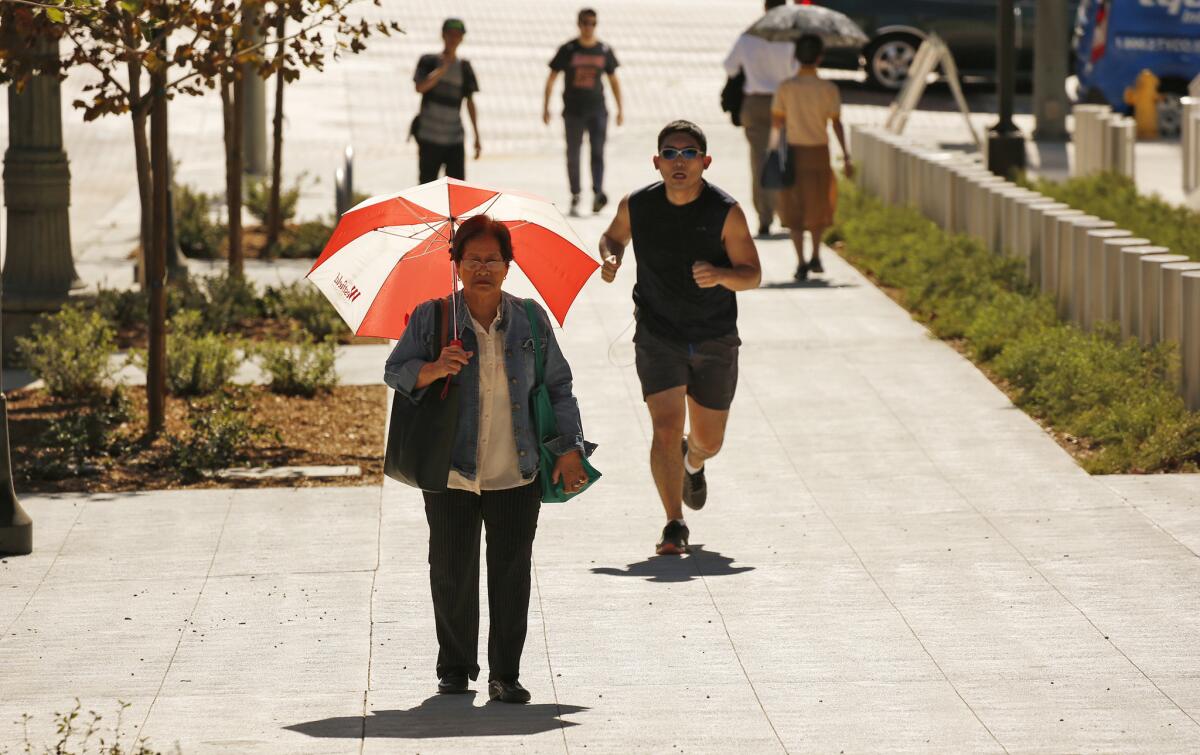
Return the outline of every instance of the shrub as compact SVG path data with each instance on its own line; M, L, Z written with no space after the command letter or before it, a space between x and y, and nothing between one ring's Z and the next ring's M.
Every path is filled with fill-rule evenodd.
M318 257L332 235L334 228L322 220L314 220L300 223L283 229L276 252L277 257L292 259L303 258L314 258Z
M148 318L148 298L145 293L139 290L123 290L107 289L102 287L98 291L92 307L117 329L126 329L135 327L146 322Z
M1157 195L1145 196L1140 194L1133 179L1117 174L1110 173L1071 179L1065 182L1039 181L1033 183L1032 188L1057 200L1088 213L1113 222L1137 236L1145 237L1155 244L1168 247L1175 253L1183 254L1194 260L1200 260L1200 213L1170 204Z
M174 184L172 196L175 220L175 232L177 241L182 252L189 257L204 259L216 259L221 257L221 245L228 232L226 226L213 220L213 211L219 201L219 196L204 193L182 184Z
M263 226L267 223L269 211L271 183L267 178L252 178L245 181L243 195L244 205L247 211ZM280 208L281 222L285 223L289 222L294 218L297 206L307 174L302 173L291 187L281 187L280 196Z
M306 335L292 343L276 342L263 344L258 347L257 354L261 366L270 378L269 387L272 392L288 395L311 397L322 391L328 391L337 383L335 342L331 339L316 342Z
M204 329L215 332L225 332L241 324L244 320L253 319L262 315L262 310L259 293L254 283L247 278L231 275L227 271L203 280L203 294L204 302L201 308Z
M93 710L88 710L88 720L81 719L82 707L77 697L74 708L65 713L54 712L55 740L53 744L36 745L29 737L29 723L35 717L24 713L18 722L22 725L24 734L20 753L53 753L57 755L85 755L91 752L94 740L97 755L163 755L160 751L153 748L145 737L138 738L135 733L127 742L123 723L124 715L130 704L120 700L110 738L101 729L102 716ZM177 743L172 752L179 755L182 751ZM0 744L0 755L10 752Z
M889 208L851 187L844 187L839 209L837 233L844 239L843 255L888 286L900 289L905 304L940 337L963 338L974 359L987 364L1012 387L1015 403L1059 430L1083 439L1091 452L1080 462L1092 473L1141 472L1194 469L1200 458L1200 414L1187 411L1175 388L1179 361L1170 346L1143 349L1134 341L1122 341L1114 325L1104 324L1089 334L1057 320L1050 299L1033 294L1017 262L993 255L971 239L949 236L912 209Z
M205 472L234 466L254 444L268 438L278 438L278 434L264 425L255 422L245 403L235 396L225 393L218 393L211 397L189 404L188 424L190 431L185 439L172 435L168 437L167 462L185 479L192 480L199 479Z
M202 331L200 314L193 310L185 310L175 315L170 322L171 332L167 340L167 388L173 394L179 396L207 395L220 389L229 383L238 366L239 360L234 344L222 334Z
M96 310L88 311L78 306L66 305L60 312L43 318L31 328L31 337L18 337L17 345L27 365L35 377L44 381L48 392L54 397L83 399L108 395L110 381L114 373L110 361L115 352L115 332L107 320Z
M128 449L130 442L128 437L116 431L131 418L130 404L123 390L118 388L105 397L85 406L82 410L72 412L50 422L40 439L41 450L44 454L38 469L39 474L47 478L56 479L81 473L85 464L94 459L120 455Z
M297 322L304 331L319 339L348 332L348 327L323 295L317 288L306 281L298 281L283 286L267 288L263 296L263 306L266 316L281 319L291 319Z

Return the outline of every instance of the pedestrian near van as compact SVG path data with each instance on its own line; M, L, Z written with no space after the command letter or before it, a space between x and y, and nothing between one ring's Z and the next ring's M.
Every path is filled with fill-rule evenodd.
M560 434L546 443L557 457L550 477L569 493L580 491L589 480L581 462L596 446L585 442L570 369L557 343L546 312L501 290L515 252L509 228L483 214L466 220L454 235L450 255L464 287L449 306L445 300L430 300L418 306L385 365L385 383L397 391L395 401L418 401L440 379L453 377L461 396L446 492L424 492L425 511L429 529L428 563L438 646L438 693L465 693L478 674L480 534L485 527L490 623L488 644L489 698L503 702L527 703L531 694L519 683L520 661L526 636L531 583L531 554L542 499L537 435L528 403L536 372L535 341L544 343L544 378ZM451 311L457 313L455 330L462 338L443 347L435 340L439 317L449 319Z
M658 555L675 555L687 552L690 534L682 509L701 510L707 501L705 463L720 451L737 382L739 346L736 292L756 288L761 280L759 258L742 209L731 196L702 178L711 163L705 135L696 124L681 120L668 124L659 134L653 163L662 179L622 198L615 217L600 240L603 281L612 282L620 268L626 247L632 242L637 264L633 295L636 323L634 336L636 368L653 426L650 467L667 520L656 547Z
M775 150L785 138L788 157L794 171L794 182L780 191L778 206L781 221L789 230L798 259L795 280L804 281L810 273L824 273L819 251L823 235L832 224L836 206L837 186L830 160L828 130L831 125L841 148L846 176L853 177L853 167L840 117L840 93L835 83L820 78L818 68L825 48L820 36L804 35L795 42L795 56L800 65L799 73L779 86L772 101L772 127L769 146ZM804 254L804 234L806 230L811 237L812 249L811 259L806 262Z
M550 71L545 86L543 106L543 123L550 124L550 101L558 74L565 74L563 93L563 117L566 135L566 152L568 179L571 195L570 214L577 217L582 184L580 163L583 137L587 135L590 153L590 165L593 195L592 212L600 212L608 201L603 189L604 169L604 154L608 116L602 77L608 76L617 110L616 122L619 127L624 121L622 92L616 70L619 64L612 48L596 36L598 17L595 9L583 8L577 15L579 35L559 48L549 63Z
M771 126L771 103L775 92L781 83L795 75L799 68L792 42L771 42L750 33L741 33L724 62L724 67L728 76L735 77L740 71L744 77L742 106L740 110L740 120L749 146L753 201L758 220L758 238L769 238L775 214L776 191L761 187L761 171L766 158ZM787 0L765 0L764 11L784 5Z
M436 180L444 168L446 177L465 180L466 135L461 116L462 105L465 101L474 137L473 152L475 160L480 158L481 144L473 95L479 91L478 81L469 60L458 57L457 51L465 36L466 30L464 22L456 18L447 18L442 25L443 52L423 55L418 62L414 76L416 91L422 95L420 110L411 127L411 134L417 139L419 154L419 183L426 183Z

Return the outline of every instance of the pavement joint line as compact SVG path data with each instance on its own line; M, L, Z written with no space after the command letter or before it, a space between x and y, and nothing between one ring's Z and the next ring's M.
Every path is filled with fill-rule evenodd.
M86 506L86 501L78 507L78 511L53 558L43 574L37 585L22 607L8 624L0 638L0 643L3 643L38 593L64 550L67 542Z
M970 703L966 699L935 658L902 611L875 576L844 532L821 502L820 497L812 489L797 467L790 453L786 453L787 446L781 437L770 415L760 401L749 380L746 380L747 387L767 426L785 452L789 464L800 483L808 493L814 504L837 533L858 562L867 576L887 601L939 673L963 704L1000 748L1008 755L1009 751Z
M138 729L135 741L140 740L147 723L160 696L176 657L186 635L188 625L192 623L206 587L210 579L233 506L237 490L230 490L226 511L222 520L221 526L205 576L188 616L184 621L180 629L178 638L154 696Z
M696 572L705 588L711 603L721 622L722 628L725 633L732 651L740 669L767 723L785 755L790 755L786 744L778 732L774 723L762 702L754 683L746 669L734 640L730 633L723 613L720 608L700 566L699 561L695 565Z
M366 729L369 712L369 695L372 684L375 621L374 615L376 588L381 563L384 485L380 483L377 505L376 563L372 571L368 608L369 614L368 649L366 676L363 697L362 722L359 752L364 754L367 735Z
M1180 540L1171 532L1163 527L1147 514L1123 493L1110 485L1105 480L1092 477L1097 480L1115 495L1122 500L1123 504L1122 508L1129 507L1136 511L1155 528L1170 538L1170 539L1196 557L1200 557L1200 553L1195 550Z
M536 557L531 557L531 563L534 586L537 593L538 605L548 670L556 712L556 720L558 721L560 734L562 738L564 750L569 755L569 745L566 735L566 728L563 724L562 717L562 710L554 674L548 638L548 631L544 606L540 586L540 580L537 567Z
M1068 605L1072 607L1103 639L1135 669L1169 702L1195 725L1200 729L1200 722L1194 717L1163 689L1131 658L1110 638L1110 634L1101 629L1083 609L1073 601L1037 567L1021 549L962 491L954 480L947 477L941 466L930 454L925 446L895 412L890 403L886 402L868 375L859 366L851 366L876 396L886 407L925 458L968 507L976 513L1026 564L1035 573ZM959 359L966 359L960 355Z
M241 573L215 574L210 577L212 581L225 579L250 577L255 578L298 576L358 574L372 573L377 571L378 567L365 569L338 569L295 571L263 572L258 571ZM116 581L143 581L139 578L133 578L129 580L113 580ZM279 490L292 490L288 487L273 488Z

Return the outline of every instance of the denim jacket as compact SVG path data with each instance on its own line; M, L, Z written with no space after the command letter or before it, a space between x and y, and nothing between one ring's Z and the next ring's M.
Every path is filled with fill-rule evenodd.
M512 422L521 477L531 481L538 471L539 457L529 398L535 383L535 369L532 333L522 299L503 292L499 319L494 326L503 331L504 359L513 417ZM572 373L558 345L548 317L542 307L535 303L534 310L539 320L540 334L545 350L544 378L555 414L560 435L547 443L548 449L557 456L576 449L589 456L597 446L584 440L578 404L572 392ZM428 388L414 389L420 369L440 355L440 346L435 343L436 317L440 317L440 300L429 300L415 309L403 334L385 363L384 382L400 394L395 400L419 401ZM478 358L474 357L453 380L461 390L461 411L451 456L452 468L468 479L475 480L478 466L479 388ZM478 353L478 342L461 292L456 294L458 329L464 350Z

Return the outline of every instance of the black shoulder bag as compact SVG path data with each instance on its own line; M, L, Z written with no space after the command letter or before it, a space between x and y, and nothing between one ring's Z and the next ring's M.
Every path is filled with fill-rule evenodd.
M448 377L428 385L419 402L415 403L397 392L393 397L385 456L384 474L402 483L430 492L446 491L452 450L458 423L460 404L459 386ZM448 341L449 327L449 302L444 299L439 301L439 312L435 319L435 360Z
M736 126L741 126L740 113L744 97L744 86L746 78L743 70L739 68L738 75L728 78L721 93L721 105L722 111L729 113L732 123Z

